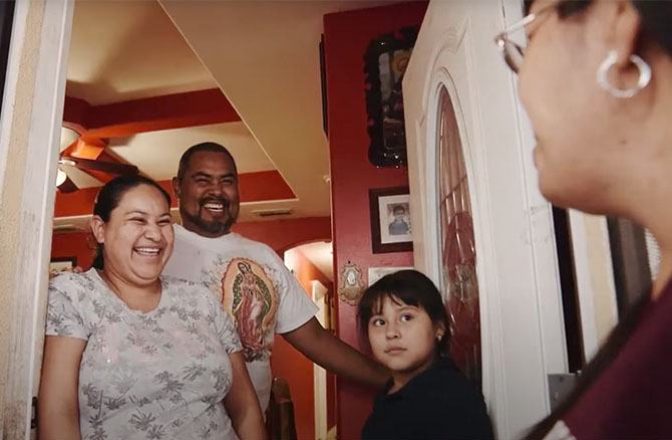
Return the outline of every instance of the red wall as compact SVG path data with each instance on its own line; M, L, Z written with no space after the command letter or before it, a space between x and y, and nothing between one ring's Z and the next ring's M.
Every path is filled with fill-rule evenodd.
M92 264L95 250L95 242L92 237L88 233L80 232L70 232L66 233L54 233L52 240L51 258L76 257L77 261L77 265L87 270Z
M287 219L258 222L246 222L235 224L232 229L245 237L265 243L277 252L281 254L288 249L304 243L322 240L331 240L331 221L330 217L313 217L309 218Z
M412 252L373 254L371 248L371 239L368 189L373 188L384 188L408 185L408 177L406 168L376 168L368 162L368 147L370 142L367 131L364 66L363 57L371 40L402 27L421 24L427 4L423 2L416 2L326 15L324 19L324 47L326 66L329 135L331 161L333 234L334 246L335 272L337 279L343 266L349 261L359 266L365 277L369 267L388 266L413 266ZM341 439L360 438L362 424L370 412L373 395L372 391L343 379L337 378L338 434ZM363 350L359 345L354 307L339 300L339 336L348 343Z
M276 336L271 361L273 376L281 377L288 381L293 401L298 440L306 440L315 438L314 411L314 386L313 363L297 351L280 336ZM332 284L321 271L297 251L297 257L294 268L295 275L306 292L312 292L311 280L318 280L328 288L331 294L333 290ZM332 422L329 426L333 426L334 412L334 402L332 394L332 400L327 403ZM334 380L333 376L328 378L328 382Z

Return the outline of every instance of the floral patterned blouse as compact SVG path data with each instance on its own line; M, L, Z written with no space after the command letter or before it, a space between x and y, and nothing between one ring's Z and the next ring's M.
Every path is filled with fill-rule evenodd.
M148 439L237 439L222 401L231 387L232 375L228 354L242 350L232 320L209 291L195 284L169 277L162 277L162 295L157 307L148 313L132 310L108 288L95 269L80 274L68 273L55 277L50 283L46 335L73 337L87 341L79 371L79 406L81 435L83 440Z

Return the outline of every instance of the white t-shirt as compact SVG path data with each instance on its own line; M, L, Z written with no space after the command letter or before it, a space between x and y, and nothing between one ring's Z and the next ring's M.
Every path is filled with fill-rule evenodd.
M228 353L240 351L241 346L232 321L219 304L202 286L162 276L162 293L158 307L147 313L131 309L108 288L95 269L80 274L66 273L58 276L50 281L46 335L73 337L87 341L80 364L78 398L82 440L113 439L237 439L222 402L231 387L232 375Z
M216 238L206 238L190 231L179 225L175 225L175 243L172 256L164 270L165 274L191 281L204 283L213 294L222 302L224 307L233 317L244 351L249 373L263 410L267 407L270 395L271 382L270 359L274 335L290 332L305 324L315 315L317 308L275 252L266 245L243 237L233 232Z

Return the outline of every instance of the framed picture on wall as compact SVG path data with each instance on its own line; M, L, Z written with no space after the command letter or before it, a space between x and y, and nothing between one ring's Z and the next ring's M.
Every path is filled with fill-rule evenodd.
M369 189L372 241L372 253L378 253L412 251L412 226L410 216L410 198L408 186L382 189Z
M403 270L413 269L413 267L407 266L409 267L368 267L368 286L370 286L384 276Z
M393 33L383 35L371 41L364 56L366 80L365 85L367 109L367 128L371 142L369 148L369 161L374 165L380 167L398 167L407 163L403 100L402 91L402 81L417 37L418 27L405 27Z
M73 256L71 257L57 257L51 259L49 267L49 271L51 276L56 275L61 272L68 271L72 271L77 265L77 258Z

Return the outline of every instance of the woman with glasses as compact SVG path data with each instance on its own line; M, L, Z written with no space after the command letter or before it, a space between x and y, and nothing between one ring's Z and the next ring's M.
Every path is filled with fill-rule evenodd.
M660 271L650 291L621 321L595 358L585 369L573 394L545 420L531 430L530 438L565 439L611 439L672 438L672 304L672 123L672 2L611 0L575 1L526 1L529 15L496 38L507 63L519 76L519 93L535 131L537 145L533 153L541 191L555 205L574 208L590 213L627 217L653 231L661 249ZM513 42L514 32L524 30L529 42L525 49Z

